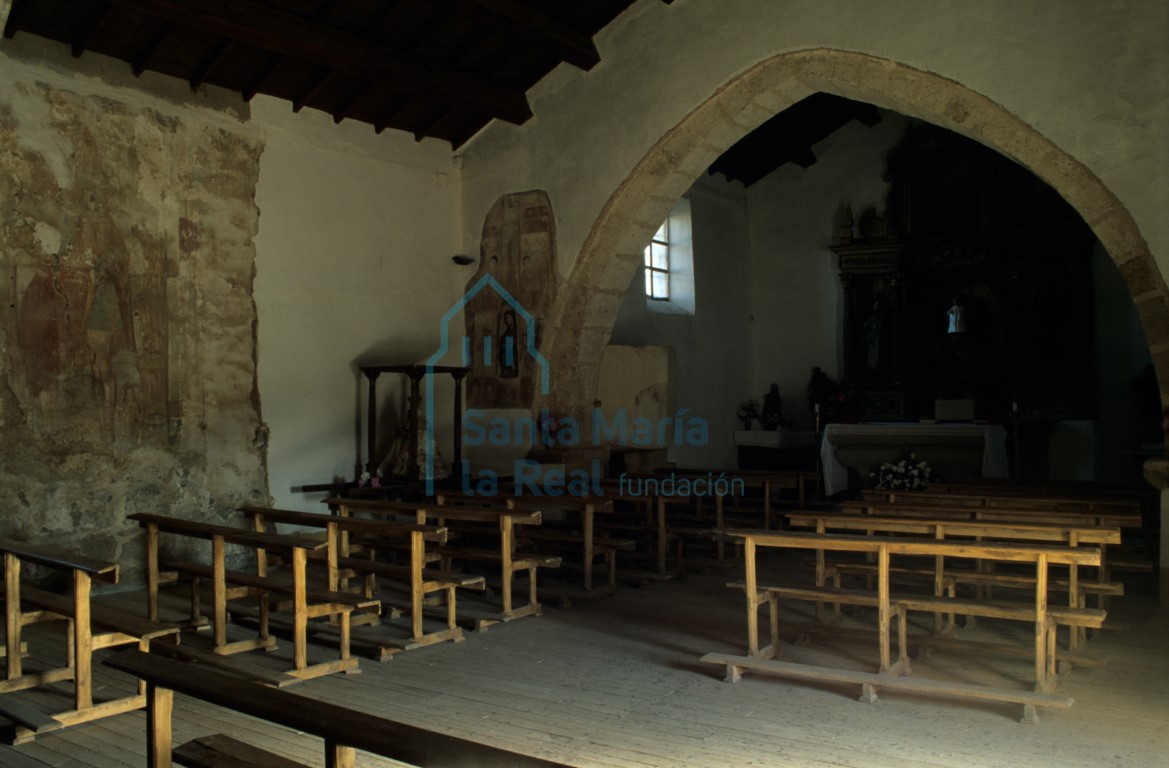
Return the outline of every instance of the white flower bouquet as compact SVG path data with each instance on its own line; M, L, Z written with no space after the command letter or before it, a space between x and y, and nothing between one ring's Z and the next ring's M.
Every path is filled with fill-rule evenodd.
M870 479L876 489L897 490L922 490L926 489L931 478L931 468L927 461L917 459L916 454L911 452L907 457L895 462L885 462L874 472L870 473Z

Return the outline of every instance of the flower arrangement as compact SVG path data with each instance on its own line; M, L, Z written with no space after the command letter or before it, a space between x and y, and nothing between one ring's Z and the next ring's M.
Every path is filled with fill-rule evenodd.
M931 468L927 461L916 459L916 454L911 452L908 456L894 463L890 462L883 463L877 471L870 473L870 478L878 489L899 490L922 490L926 489L931 478Z
M744 424L744 430L751 430L752 421L760 418L759 409L759 401L752 399L743 402L739 405L736 411L736 415Z

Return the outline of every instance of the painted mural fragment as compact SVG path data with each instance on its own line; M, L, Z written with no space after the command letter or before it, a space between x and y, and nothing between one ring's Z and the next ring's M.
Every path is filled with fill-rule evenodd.
M124 519L132 511L165 511L197 518L213 517L244 499L266 498L261 425L255 393L254 305L251 294L257 212L254 201L260 146L252 139L194 119L186 122L153 110L29 82L0 83L0 297L7 312L0 324L0 492L18 505L0 516L0 534L75 546L98 557L118 558L131 574L141 553L123 549L139 532Z

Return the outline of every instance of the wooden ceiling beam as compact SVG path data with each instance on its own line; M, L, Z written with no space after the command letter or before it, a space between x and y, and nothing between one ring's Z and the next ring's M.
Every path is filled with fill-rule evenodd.
M103 2L98 4L88 18L84 27L71 43L71 52L74 58L80 58L94 33L98 31L108 17L111 7L109 2Z
M293 109L294 113L299 113L309 100L313 98L330 79L334 74L331 70L327 70L316 78L309 86L301 91L292 101Z
M197 91L218 63L235 43L229 39L222 39L199 64L188 79L192 91Z
M512 31L521 30L537 36L542 42L542 47L550 48L557 57L585 71L589 70L600 61L600 56L591 38L575 29L552 18L517 0L471 0L472 5L486 10L507 22L507 28Z
M252 0L206 0L197 4L175 0L111 0L113 4L139 13L228 38L268 51L307 61L338 72L392 85L397 88L408 87L416 92L439 96L455 105L464 104L515 124L521 124L531 117L532 112L523 93L421 58L388 51L372 41L319 25Z
M244 101L249 102L261 91L267 79L286 58L283 54L277 53L270 55L266 63L258 69L241 94ZM321 0L309 14L308 18L316 19L335 5L335 0Z
M280 54L271 54L264 65L258 69L241 94L245 102L250 102L262 88L267 79L284 60L284 56Z
M161 25L158 31L148 44L134 56L130 62L133 74L138 78L147 69L150 59L159 48L172 29L172 24L166 22Z

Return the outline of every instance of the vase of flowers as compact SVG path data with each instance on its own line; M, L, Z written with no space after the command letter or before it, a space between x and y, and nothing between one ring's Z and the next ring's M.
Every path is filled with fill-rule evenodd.
M870 474L870 479L873 483L875 488L889 490L925 490L928 486L932 472L930 465L925 460L918 460L915 453L911 452L905 457L895 462L885 462L875 471Z

